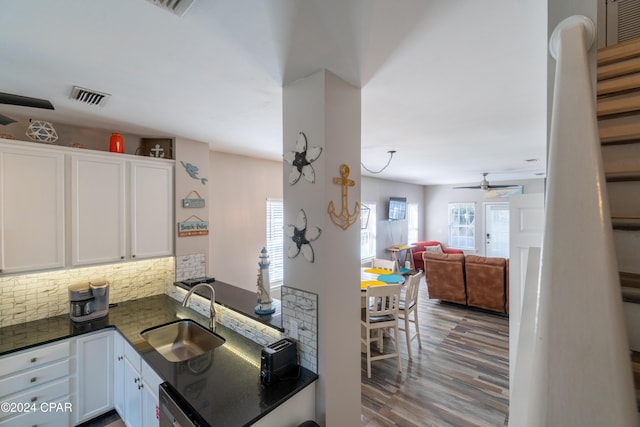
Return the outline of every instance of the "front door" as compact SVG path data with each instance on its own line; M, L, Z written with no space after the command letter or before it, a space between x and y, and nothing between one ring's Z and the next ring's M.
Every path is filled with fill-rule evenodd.
M484 203L484 228L485 256L490 257L494 257L509 258L509 203L502 202L500 203Z

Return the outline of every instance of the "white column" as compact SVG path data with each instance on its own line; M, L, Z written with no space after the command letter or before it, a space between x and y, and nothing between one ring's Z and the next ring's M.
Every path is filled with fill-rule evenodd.
M328 206L331 200L339 211L341 206L341 187L333 183L333 179L340 176L340 164L347 164L350 168L350 179L355 180L355 186L349 188L349 211L353 211L355 202L360 200L360 161L361 105L360 89L352 86L328 71L323 70L285 86L283 97L283 153L295 151L297 138L301 131L306 135L308 147L322 147L322 154L312 164L315 174L315 184L302 177L292 186L288 181L292 166L283 161L285 225L295 223L299 210L303 209L306 214L308 227L319 227L322 231L320 237L311 243L314 253L314 263L309 262L302 253L284 262L284 285L318 294L318 371L316 417L320 423L329 426L354 426L360 424L360 346L359 341L360 291L358 286L360 273L360 234L359 221L345 231L333 223L328 213ZM285 253L292 241L285 237Z

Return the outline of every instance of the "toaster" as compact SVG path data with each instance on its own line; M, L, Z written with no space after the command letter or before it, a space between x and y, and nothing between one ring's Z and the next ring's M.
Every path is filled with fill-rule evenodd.
M263 348L261 352L261 369L260 371L261 381L266 384L270 384L282 380L295 378L298 374L298 361L297 346L296 342L287 338L285 338Z

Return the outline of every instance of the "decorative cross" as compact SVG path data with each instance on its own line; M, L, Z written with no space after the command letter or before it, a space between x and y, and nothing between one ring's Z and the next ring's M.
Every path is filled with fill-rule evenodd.
M339 214L336 214L336 210L333 201L330 201L328 208L329 215L333 223L345 230L353 224L358 219L360 212L360 203L356 201L353 213L350 213L348 209L348 188L355 186L355 181L348 178L350 173L350 168L345 164L340 165L340 178L335 177L333 180L334 184L341 185L341 198L342 206Z

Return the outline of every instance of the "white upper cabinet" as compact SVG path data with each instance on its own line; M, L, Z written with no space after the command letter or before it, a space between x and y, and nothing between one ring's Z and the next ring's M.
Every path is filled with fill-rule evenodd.
M131 257L135 259L173 255L173 217L173 165L164 163L130 161L130 195L131 207L130 211L131 239Z
M26 149L0 145L0 273L9 273L40 270L63 267L65 262L65 176L64 154L50 150L33 148Z
M93 265L174 255L174 161L16 141L1 140L0 145L0 274L35 271L73 266Z
M74 155L71 158L71 231L72 266L111 262L126 259L126 195L125 191L126 175L126 161L112 156Z

